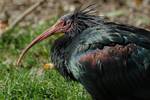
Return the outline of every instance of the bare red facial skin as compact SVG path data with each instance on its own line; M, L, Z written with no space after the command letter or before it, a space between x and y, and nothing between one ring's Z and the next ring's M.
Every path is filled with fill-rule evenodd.
M59 20L55 23L57 24L55 24L50 28L48 29L40 35L35 38L22 52L19 57L17 61L17 65L19 65L22 59L29 49L34 46L34 45L47 38L55 34L55 33L64 32L68 31L70 27L70 24L66 25L63 24L65 23L63 20Z

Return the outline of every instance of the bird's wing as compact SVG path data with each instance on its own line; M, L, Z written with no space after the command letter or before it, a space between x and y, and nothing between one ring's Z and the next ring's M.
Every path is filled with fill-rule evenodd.
M131 31L122 30L118 28L114 29L111 29L112 26L107 27L103 26L105 27L97 27L88 29L83 32L84 34L80 35L76 41L75 45L72 47L74 50L70 59L70 64L71 68L70 68L74 76L86 87L89 92L94 91L96 92L92 94L105 93L103 94L114 93L119 93L121 89L121 91L126 93L130 93L134 92L130 90L134 89L133 90L144 84L146 86L147 82L146 84L147 77L150 77L150 44L148 37L143 36L145 35L136 34ZM149 89L150 91L150 87L149 85ZM149 78L148 81L149 83Z
M82 32L82 34L78 36L76 41L77 41L81 42L78 44L83 45L81 44L85 45L89 44L90 45L91 43L91 47L93 44L96 44L100 46L101 45L105 46L113 44L119 44L123 45L131 43L134 43L145 48L146 48L150 49L150 31L145 30L140 28L138 28L131 26L123 25L112 23L105 23L105 25L103 25L95 27L89 28Z

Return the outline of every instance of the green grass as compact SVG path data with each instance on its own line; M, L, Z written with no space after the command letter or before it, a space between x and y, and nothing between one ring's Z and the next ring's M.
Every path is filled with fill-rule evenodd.
M51 70L43 71L42 68L43 64L50 62L49 55L50 54L49 50L53 41L59 36L54 36L38 44L31 49L24 58L22 62L22 66L18 68L15 64L18 57L21 51L27 44L31 42L34 37L41 33L55 22L57 18L54 18L53 20L37 25L37 27L36 28L28 27L24 29L21 29L18 27L3 36L0 40L0 100L6 99L9 100L41 100L45 99L52 100L89 100L91 99L87 92L85 91L81 85L75 82L66 80L55 70Z

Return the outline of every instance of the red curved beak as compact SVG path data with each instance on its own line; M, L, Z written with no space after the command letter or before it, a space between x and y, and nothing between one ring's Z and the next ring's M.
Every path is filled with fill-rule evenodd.
M28 50L33 46L43 40L47 38L48 37L52 36L53 34L58 32L62 32L63 30L64 21L58 20L60 21L56 22L56 24L55 24L50 28L48 29L40 35L35 38L22 52L19 57L17 61L17 65L20 65L18 64L22 61L21 60Z

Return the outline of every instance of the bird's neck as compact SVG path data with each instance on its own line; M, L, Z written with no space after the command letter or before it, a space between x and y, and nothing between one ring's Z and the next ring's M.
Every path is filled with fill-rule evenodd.
M74 78L70 72L67 67L67 63L65 62L67 62L68 54L65 49L67 48L70 43L71 43L72 39L71 37L63 36L59 38L55 41L55 42L51 50L51 59L54 64L60 73L61 74L66 77L68 77L72 79L74 79Z

